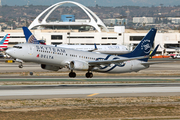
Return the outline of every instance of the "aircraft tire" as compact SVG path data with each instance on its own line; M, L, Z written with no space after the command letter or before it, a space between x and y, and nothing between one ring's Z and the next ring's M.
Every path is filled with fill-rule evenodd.
M75 78L76 77L76 73L74 72L70 72L69 75L70 78Z
M88 72L86 74L87 79L88 78L92 78L93 76L93 74Z
M90 77L90 75L88 71L85 76L88 78Z
M23 65L19 65L19 68L23 68Z
M90 78L94 77L93 76L93 73L90 73Z

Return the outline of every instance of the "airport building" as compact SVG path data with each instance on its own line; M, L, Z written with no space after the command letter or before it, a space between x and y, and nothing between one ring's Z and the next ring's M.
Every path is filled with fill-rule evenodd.
M128 19L103 19L103 21L105 25L111 26L114 25L112 26L116 25L114 26L121 25L126 25L128 23Z
M133 17L133 23L154 23L155 22L155 18L153 17Z
M64 1L66 2L60 2L53 5L48 8L38 15L34 20L29 27L37 39L46 41L46 44L73 44L92 45L95 43L98 45L124 45L128 47L128 48L135 47L148 32L147 30L143 31L144 30L135 30L127 29L123 26L106 27L105 25L97 15L89 9L81 4L80 4L76 2L68 1ZM179 31L159 31L158 29L158 31L155 38L154 47L159 44L160 44L158 51L159 54L165 54L178 52L180 52L174 49L169 49L171 47L180 47L180 35ZM90 19L76 19L74 15L61 15L61 20L59 21L47 21L47 19L54 10L58 7L67 3L68 3L76 5L82 9L87 15ZM26 42L25 39L24 35L22 30L5 30L0 32L0 38L3 38L5 34L10 34L9 46L12 46L19 43L23 43ZM40 21L41 16L46 16L41 20Z

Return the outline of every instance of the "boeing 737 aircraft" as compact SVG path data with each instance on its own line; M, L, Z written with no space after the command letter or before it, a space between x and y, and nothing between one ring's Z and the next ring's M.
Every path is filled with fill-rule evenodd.
M92 52L96 52L108 54L116 54L120 55L121 54L125 54L130 52L127 48L126 46L120 45L95 45L97 44L93 45L68 45L62 44L64 45L57 45L57 47L69 48L79 50ZM43 40L37 40L35 37L27 27L22 27L23 29L26 40L27 43L40 44L45 44L45 41Z
M148 62L149 53L150 53L154 40L156 33L156 29L152 28L149 32L132 52L127 54L117 56L92 52L88 52L84 51L76 50L60 47L46 45L36 44L32 44L26 43L22 44L18 44L7 50L6 49L6 53L10 55L11 57L20 59L26 62L33 62L41 64L41 68L43 69L57 71L62 68L66 66L72 71L69 73L69 77L76 77L76 72L75 74L74 70L87 71L86 75L84 75L88 78L92 78L93 76L93 71L99 72L112 73L117 73L136 72L148 68L152 64L156 64L156 62ZM158 45L152 53L151 55L154 55L159 45Z
M0 42L0 51L3 51L7 49L8 47L7 48L10 36L10 34L6 34L2 40Z

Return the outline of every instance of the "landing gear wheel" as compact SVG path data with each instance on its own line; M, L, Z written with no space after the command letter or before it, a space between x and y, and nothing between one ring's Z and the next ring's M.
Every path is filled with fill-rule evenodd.
M92 78L93 77L93 73L87 72L86 75L87 78Z
M90 73L90 78L94 77L93 76L93 73Z
M71 78L75 78L76 77L76 73L71 71L69 74L70 79Z
M23 67L22 63L20 66L19 64L19 68L23 68Z

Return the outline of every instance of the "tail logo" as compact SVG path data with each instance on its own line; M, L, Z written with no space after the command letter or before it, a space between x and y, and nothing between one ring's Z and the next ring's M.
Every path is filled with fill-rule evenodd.
M144 53L149 54L149 53L151 50L151 45L150 40L144 40L141 45L141 50L145 51L144 52Z
M31 35L28 40L28 43L35 43L36 41L36 37L35 39L34 35Z

